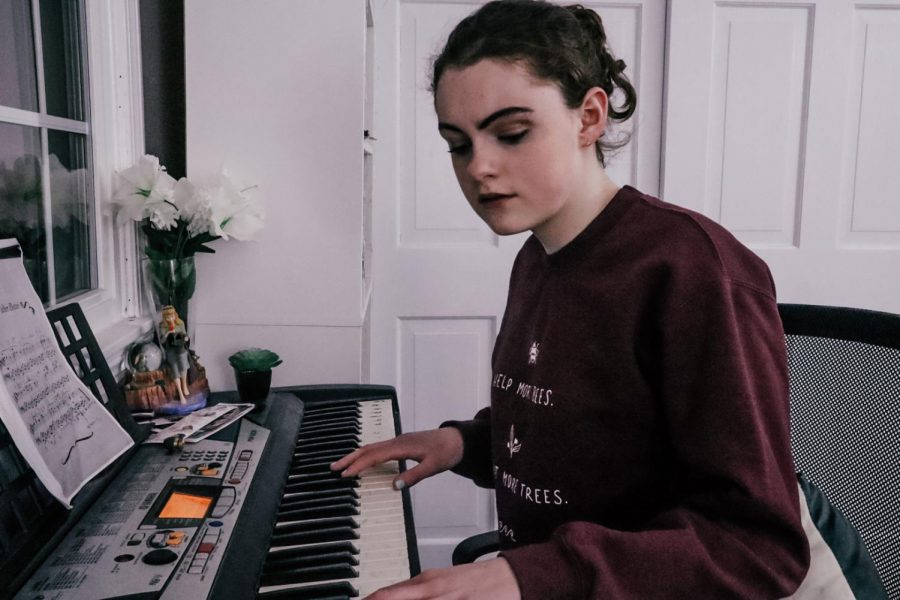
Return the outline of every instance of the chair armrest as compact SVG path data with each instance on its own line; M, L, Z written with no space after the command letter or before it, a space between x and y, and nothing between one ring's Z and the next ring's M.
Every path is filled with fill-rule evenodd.
M499 533L496 529L488 532L472 536L461 541L455 548L452 555L452 563L454 566L467 563L472 563L479 557L489 553L498 551L500 547L499 540Z

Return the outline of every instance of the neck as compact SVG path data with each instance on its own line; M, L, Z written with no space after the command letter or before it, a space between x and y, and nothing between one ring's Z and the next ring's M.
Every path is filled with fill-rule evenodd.
M606 207L621 187L610 179L601 165L594 159L593 164L589 167L567 203L553 219L533 229L534 235L538 238L547 254L553 254L569 243L589 225Z

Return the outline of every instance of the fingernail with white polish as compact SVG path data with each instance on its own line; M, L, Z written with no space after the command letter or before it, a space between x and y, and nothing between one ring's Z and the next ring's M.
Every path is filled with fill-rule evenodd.
M399 479L395 480L393 485L396 490L401 490L405 488L407 484L402 480Z

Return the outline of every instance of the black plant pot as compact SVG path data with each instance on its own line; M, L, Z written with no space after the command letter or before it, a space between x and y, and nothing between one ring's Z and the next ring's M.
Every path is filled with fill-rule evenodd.
M238 394L242 403L251 403L255 404L255 411L261 410L265 407L271 384L272 373L271 369L263 371L249 370L251 371L242 371L234 368Z

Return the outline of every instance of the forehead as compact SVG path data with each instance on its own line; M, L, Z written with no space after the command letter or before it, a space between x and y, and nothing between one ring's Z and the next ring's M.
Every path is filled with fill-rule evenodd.
M536 112L567 110L561 92L555 84L534 77L522 63L513 63L489 59L484 59L469 67L447 69L442 75L435 96L435 108L440 121L452 123L461 127L474 124L496 111L511 106L527 107Z

